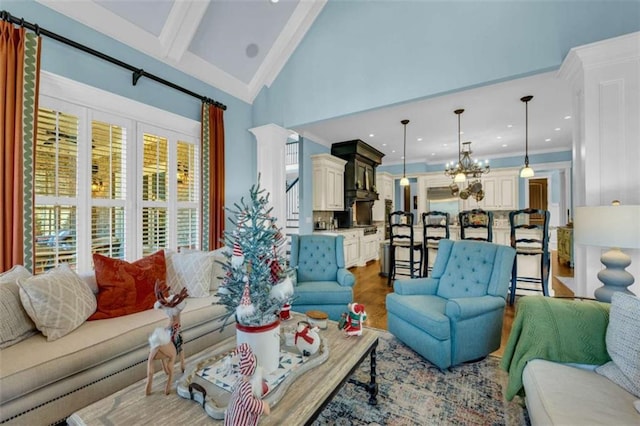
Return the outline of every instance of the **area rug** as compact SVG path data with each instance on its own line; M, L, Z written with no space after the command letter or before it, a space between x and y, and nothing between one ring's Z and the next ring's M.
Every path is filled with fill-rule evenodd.
M481 361L454 367L449 371L443 372L406 346L391 334L383 331L377 348L377 381L379 385L378 406L367 405L368 395L365 390L347 382L314 423L314 425L505 425L530 425L528 414L519 397L508 403L503 397L508 375L499 368L500 358L489 356ZM365 361L353 375L358 381L369 381L369 362Z

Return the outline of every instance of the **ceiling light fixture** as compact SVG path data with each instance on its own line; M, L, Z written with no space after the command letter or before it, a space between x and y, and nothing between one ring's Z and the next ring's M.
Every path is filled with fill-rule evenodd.
M530 95L521 98L520 100L525 103L525 157L524 162L525 160L524 166L520 172L520 178L529 178L534 176L534 170L529 166L528 147L528 102L534 97Z
M405 161L406 153L406 126L409 122L408 118L403 120L402 119L401 124L403 124L404 130L404 142L403 169L403 176L401 180L400 181L400 186L407 186L409 185L409 181L407 177L406 176L406 159Z
M477 160L472 160L471 156L472 152L470 148L471 142L467 142L461 143L460 136L463 132L460 131L460 117L464 110L465 109L458 109L453 112L458 116L458 147L459 157L457 165L452 162L446 164L445 175L452 177L455 183L460 183L464 182L469 178L478 178L482 176L482 174L490 172L490 168L487 161L485 161L484 166Z

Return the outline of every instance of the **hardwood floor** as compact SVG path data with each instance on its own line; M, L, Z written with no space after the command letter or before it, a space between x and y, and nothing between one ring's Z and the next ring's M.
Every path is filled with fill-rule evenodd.
M386 295L394 290L387 286L387 278L379 275L381 264L377 261L372 261L364 267L356 267L349 269L355 275L356 281L354 288L354 301L365 305L367 316L367 326L387 330L387 314L385 302ZM572 291L560 282L556 277L573 277L573 270L567 266L557 262L557 253L552 251L552 273L551 284L556 296L570 297L574 295ZM512 325L515 314L515 306L506 306L504 317L501 346L493 355L502 356Z

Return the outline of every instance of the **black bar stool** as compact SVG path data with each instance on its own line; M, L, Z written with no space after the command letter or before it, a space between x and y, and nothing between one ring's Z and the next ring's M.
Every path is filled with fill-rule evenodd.
M434 211L430 211L422 214L423 232L423 242L424 258L422 274L423 277L428 276L428 272L433 268L429 266L429 250L436 250L437 252L439 240L450 238L449 224L450 214L446 212Z
M509 212L510 234L511 246L517 251L512 270L509 304L513 305L515 298L517 288L542 292L544 296L549 296L548 286L550 267L550 254L548 249L550 212L546 210L532 209L530 208ZM539 277L522 276L518 274L518 256L538 256L540 259L540 272ZM518 287L518 282L539 284L541 288Z
M492 242L493 236L492 228L493 226L493 212L480 209L473 209L459 212L460 239L465 240L475 240ZM467 234L469 229L485 229L486 231L483 236L471 235Z
M395 277L397 270L406 270L411 278L420 277L423 254L423 243L414 239L414 232L413 228L414 220L414 216L412 212L397 211L389 214L390 238L389 254L390 256L390 271L388 277L388 285L390 286ZM396 259L396 248L408 250L409 260ZM417 251L419 255L419 259L415 260L415 252Z

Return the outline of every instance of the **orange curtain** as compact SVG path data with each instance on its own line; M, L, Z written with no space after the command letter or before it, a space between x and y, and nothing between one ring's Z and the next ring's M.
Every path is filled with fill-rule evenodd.
M202 242L203 250L213 250L224 245L222 240L225 224L225 145L223 109L208 103L202 103L202 132L201 136L202 150L202 227Z
M2 191L2 206L0 206L0 273L19 263L31 269L33 260L32 218L33 208L32 176L33 156L33 147L35 136L40 49L40 37L26 32L25 28L16 28L10 22L0 21L0 129L0 187Z

